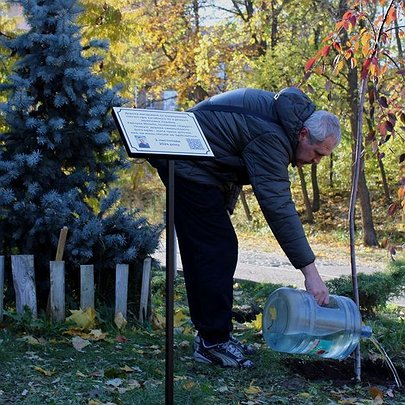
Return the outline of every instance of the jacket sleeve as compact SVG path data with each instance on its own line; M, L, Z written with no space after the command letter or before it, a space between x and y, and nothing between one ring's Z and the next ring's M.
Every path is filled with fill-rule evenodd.
M299 269L313 262L316 258L309 245L301 222L292 199L288 172L289 158L289 152L286 147L275 134L265 134L253 139L243 152L243 157L254 192L265 218L278 242L294 267Z

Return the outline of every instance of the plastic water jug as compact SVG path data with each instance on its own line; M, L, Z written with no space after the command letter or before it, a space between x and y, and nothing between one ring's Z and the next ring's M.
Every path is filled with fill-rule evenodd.
M320 356L324 358L345 359L352 353L358 344L361 337L370 337L372 332L370 327L362 325L361 315L356 305L351 299L342 296L330 295L330 303L326 306L319 306L314 297L307 291L284 287L276 290L267 299L263 312L262 325L264 338L269 347L276 351L281 352Z

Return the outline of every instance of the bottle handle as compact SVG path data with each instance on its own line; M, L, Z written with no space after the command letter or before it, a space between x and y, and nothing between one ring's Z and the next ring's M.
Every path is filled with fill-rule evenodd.
M338 305L336 299L332 296L334 295L330 295L329 298L329 303L327 304L319 305L313 296L312 297L314 300L317 306L321 308L326 308L333 309L338 308Z

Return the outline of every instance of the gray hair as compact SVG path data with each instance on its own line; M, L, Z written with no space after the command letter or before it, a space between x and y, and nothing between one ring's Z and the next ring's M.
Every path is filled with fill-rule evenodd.
M335 146L339 144L341 139L341 135L340 124L338 118L333 114L329 112L323 110L319 110L314 112L304 123L304 127L308 128L310 135L310 139L309 137L311 143L319 143L324 141L328 137L332 136L336 139Z

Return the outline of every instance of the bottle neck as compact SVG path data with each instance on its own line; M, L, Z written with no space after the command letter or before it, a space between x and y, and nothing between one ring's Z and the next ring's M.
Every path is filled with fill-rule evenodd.
M363 325L361 331L361 338L362 338L366 339L371 338L372 334L372 328L369 326Z

